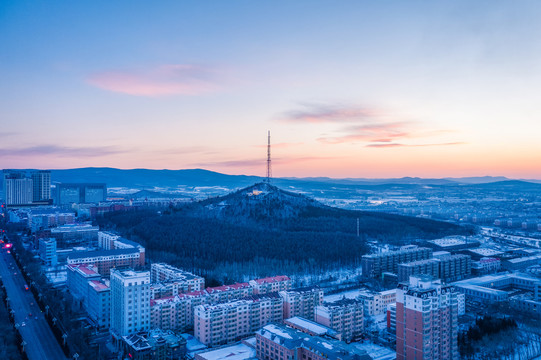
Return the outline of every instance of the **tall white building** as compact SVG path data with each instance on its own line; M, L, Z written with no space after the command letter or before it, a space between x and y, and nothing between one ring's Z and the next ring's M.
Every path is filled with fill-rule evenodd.
M22 175L18 173L9 173L4 170L4 197L6 205L25 205L32 204L33 200L33 183L32 179L26 178Z
M111 269L110 285L111 291L111 332L117 339L140 331L146 331L150 330L150 271L145 271L123 270Z

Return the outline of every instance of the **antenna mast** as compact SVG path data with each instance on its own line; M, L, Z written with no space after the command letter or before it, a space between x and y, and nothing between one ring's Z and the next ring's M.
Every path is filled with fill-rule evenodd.
M267 156L267 163L266 182L269 184L272 176L271 159L271 152L270 133L270 129L268 132L268 137Z

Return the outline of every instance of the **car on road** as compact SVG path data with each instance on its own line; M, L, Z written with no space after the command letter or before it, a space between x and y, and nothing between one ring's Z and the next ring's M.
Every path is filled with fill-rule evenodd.
M22 321L21 326L25 327L23 326L26 326L26 324L27 323L23 322Z
M24 287L27 292L29 289L28 285L26 284L25 283Z

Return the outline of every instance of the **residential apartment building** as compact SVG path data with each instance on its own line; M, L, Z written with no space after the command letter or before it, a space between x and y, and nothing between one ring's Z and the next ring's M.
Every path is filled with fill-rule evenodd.
M373 359L366 352L355 347L336 340L325 339L317 336L312 336L305 333L283 325L269 324L256 332L256 351L257 359L264 360L327 360L331 359L336 360L368 360Z
M200 291L204 289L205 285L204 278L164 263L153 263L151 266L151 282L154 284L162 284L164 285L171 284L172 293L171 296L176 295L180 293Z
M284 305L284 318L289 318L297 316L303 317L310 320L315 320L315 308L323 303L323 291L317 287L310 287L306 288L296 289L278 292L283 299Z
M196 292L180 294L175 296L157 299L151 299L151 328L160 328L166 330L173 330L186 331L193 328L194 324L194 308L199 305L210 304L211 299L205 291L198 291Z
M440 280L427 275L411 276L409 283L398 284L396 310L396 344L397 360L446 359L454 360L459 358L457 338L458 330L458 306L457 293L453 286L443 285Z
M247 283L237 283L230 285L226 285L215 287L210 287L205 290L211 298L213 302L217 303L226 302L243 298L254 294L254 289Z
M358 300L350 299L344 299L331 303L325 303L321 306L317 306L315 311L316 315L315 321L320 324L327 326L338 332L342 341L350 342L360 337L364 330L364 315L363 302Z
M259 279L249 281L249 285L254 289L254 294L262 294L272 292L286 291L291 289L291 279L288 277L283 275L279 276L270 277Z
M398 264L398 282L407 282L410 276L424 274L439 278L446 282L447 282L460 280L472 274L471 273L472 264L470 255L457 254L459 255L445 255L430 259Z
M194 319L194 336L202 343L208 346L212 346L230 343L252 334L263 326L273 322L280 322L283 318L283 299L275 293L273 294L255 295L245 299L221 304L211 305L200 305L195 308Z
M432 249L411 245L402 247L401 250L395 251L390 251L379 254L363 255L361 261L363 277L368 278L380 278L384 272L391 272L396 274L398 271L398 264L427 259L432 258Z
M120 337L133 334L142 331L148 331L150 328L150 273L147 271L119 270L113 269L110 276L111 298L111 332L116 339L120 339Z

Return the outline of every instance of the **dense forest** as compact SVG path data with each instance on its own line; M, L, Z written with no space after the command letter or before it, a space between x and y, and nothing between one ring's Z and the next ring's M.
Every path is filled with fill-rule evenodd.
M452 234L465 234L467 230L452 224L424 219L387 214L342 210L325 206L303 196L282 191L267 184L259 184L227 196L189 204L160 213L145 211L126 213L113 213L97 220L100 227L117 231L124 236L141 243L147 250L149 258L155 261L164 261L206 275L220 266L221 271L238 272L244 271L262 276L282 272L293 273L331 269L338 266L352 266L360 264L360 257L370 251L366 241L374 240L380 242L402 244L415 239L425 238L435 238ZM357 236L357 224L359 224L359 236Z

